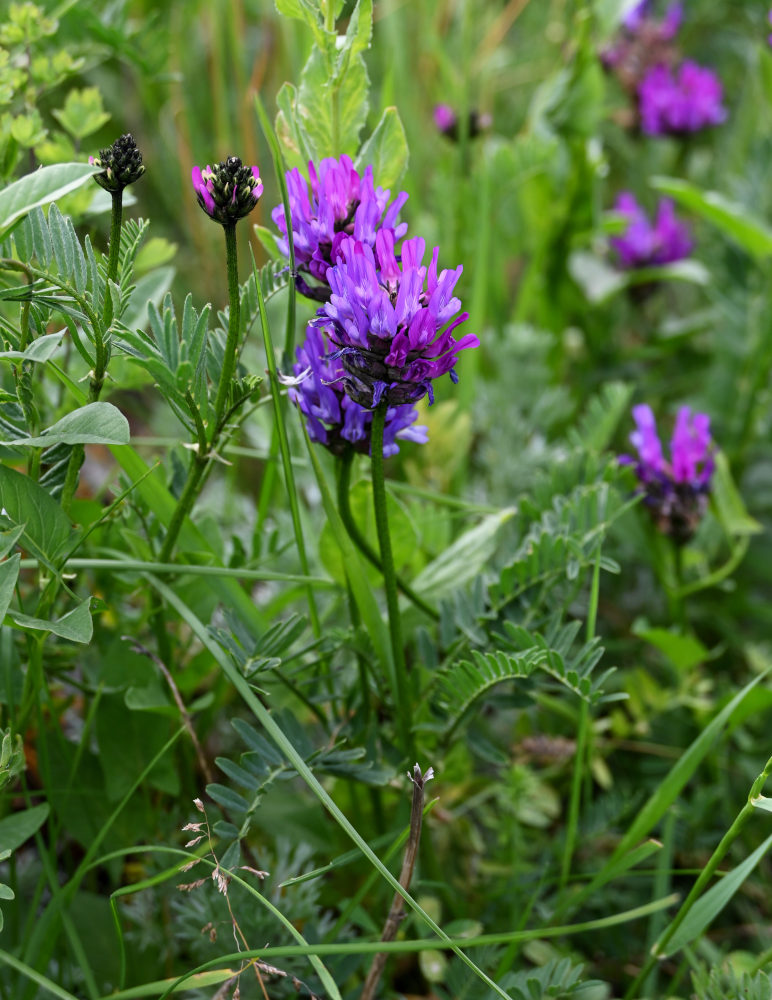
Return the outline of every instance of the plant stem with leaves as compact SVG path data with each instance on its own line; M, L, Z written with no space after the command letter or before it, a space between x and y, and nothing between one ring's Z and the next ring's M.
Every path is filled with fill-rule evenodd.
M393 693L398 727L401 733L402 751L413 758L412 710L407 672L402 641L397 585L387 514L383 456L383 445L384 429L388 404L383 400L373 411L371 430L371 455L373 502L387 605L390 637L396 682L396 689Z

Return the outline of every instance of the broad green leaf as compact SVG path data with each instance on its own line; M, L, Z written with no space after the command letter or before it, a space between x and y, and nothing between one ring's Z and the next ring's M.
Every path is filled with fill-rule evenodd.
M100 168L86 163L65 163L41 168L0 190L0 239L4 238L5 234L17 221L30 212L33 208L47 204L84 185L95 174L100 172Z
M772 813L772 798L761 795L756 798L751 800L751 805L755 808Z
M372 165L375 184L388 189L397 183L406 170L409 156L406 135L396 107L387 107L373 132L363 145L355 162L356 169L361 173L367 165Z
M18 446L49 447L55 444L90 444L123 445L128 443L130 438L129 425L124 415L112 404L104 402L94 402L73 411L36 437L16 439L2 443L9 445Z
M719 452L714 455L715 469L712 481L712 500L718 519L726 532L732 538L757 534L763 530L761 524L748 513L741 496L733 480L727 459L723 452Z
M157 714L145 711L127 711L123 696L118 693L102 696L96 715L95 732L99 750L99 763L103 772L107 797L114 803L130 790L146 763L162 749L176 723L163 721ZM146 779L149 784L171 795L178 795L180 779L171 756L167 755L158 762Z
M71 540L72 526L69 518L58 504L46 491L30 478L5 466L0 465L0 509L4 509L9 520L16 525L24 525L23 538L25 546L36 556L51 562L63 545Z
M0 531L0 559L4 558L16 544L22 534L24 529L24 525L18 525L7 531Z
M12 600L18 576L21 553L16 553L0 563L0 622L3 620Z
M413 583L413 587L419 594L435 598L452 592L478 576L495 550L497 534L502 526L511 519L515 512L514 508L506 508L485 518L477 525L463 534L436 559L422 570Z
M303 70L298 95L297 110L313 156L317 159L327 156L355 155L359 147L359 134L365 123L369 104L369 82L362 55L352 58L346 73L338 82L331 78L328 63L323 53L316 47L312 52Z
M664 193L713 224L749 254L760 259L772 255L772 229L759 220L756 211L733 201L718 192L704 191L699 187L681 179L658 176L652 178L650 182L655 189Z
M45 362L53 355L61 342L66 331L62 330L57 333L48 334L35 339L23 352L11 350L0 352L0 359L19 360L26 360L36 362Z
M686 671L704 661L708 655L708 651L694 636L686 635L664 628L647 628L633 625L633 633L660 650L673 664L679 670Z
M651 951L661 958L665 958L680 950L701 935L714 919L725 907L772 845L772 833L758 848L736 868L723 877L696 901L680 925L661 951L656 943Z
M6 611L6 619L17 628L49 632L66 639L83 644L89 643L93 634L93 624L90 611L90 599L88 599L56 621L48 621L23 614L13 610Z
M50 810L48 803L47 802L10 815L0 821L0 851L8 850L14 851L38 831L47 818Z

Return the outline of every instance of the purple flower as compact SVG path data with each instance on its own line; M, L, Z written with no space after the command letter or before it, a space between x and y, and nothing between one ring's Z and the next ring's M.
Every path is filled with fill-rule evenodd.
M306 424L310 438L324 445L335 454L341 454L347 445L353 446L355 450L366 454L370 453L370 433L373 413L359 405L345 393L342 381L345 373L338 362L330 360L328 347L323 334L316 326L308 325L305 343L296 350L297 361L293 369L300 381L289 389L289 396L306 418ZM398 454L397 439L425 443L428 439L426 427L414 424L418 417L418 411L408 404L391 407L387 410L384 431L384 456Z
M621 463L633 465L647 505L659 530L671 536L677 544L684 544L692 537L705 511L714 466L709 416L701 413L692 414L688 405L679 409L670 445L670 462L665 459L652 410L646 403L632 408L636 429L629 437L638 452L638 459L625 455L620 457Z
M655 220L653 226L630 192L621 192L617 199L614 208L629 219L628 227L621 236L609 238L611 245L617 252L621 266L626 269L667 264L687 257L694 248L689 229L675 214L672 200L660 199Z
M772 10L770 10L768 14L768 22L772 27ZM771 46L772 44L772 34L771 34L769 35L768 36L768 42Z
M721 82L712 70L702 67L691 61L685 61L674 70L664 65L657 65L647 70L638 87L638 98L641 127L645 133L653 135L693 133L707 127L722 123L726 118L726 111L722 103L723 92Z
M387 229L392 233L394 241L401 239L407 231L407 223L397 223L398 216L409 195L403 191L389 204L390 191L374 187L372 166L367 166L361 178L348 155L338 159L326 158L321 161L317 172L313 162L309 162L310 191L309 183L297 168L286 173L296 266L324 284L320 286L309 286L301 277L296 284L303 295L322 301L328 301L327 274L341 241L348 236L373 247L378 229ZM284 237L277 242L282 252L288 257L287 227L284 208L281 204L272 211L272 219Z
M642 32L656 33L658 40L673 40L680 27L683 19L683 8L680 2L671 3L666 11L664 18L660 21L655 21L650 16L652 4L651 0L640 0L625 16L622 21L623 28L630 34L638 34Z
M670 65L676 54L672 44L683 20L683 8L681 2L670 3L662 20L654 18L651 11L652 0L642 0L631 8L622 20L622 29L612 44L600 52L602 63L609 69L613 69L626 89L635 91L642 77L649 68L657 64Z
M457 123L457 117L453 108L449 104L442 103L435 106L433 113L433 117L436 128L442 133L446 133L455 128Z
M263 187L257 166L244 166L238 157L232 156L212 167L208 165L204 170L197 166L192 167L192 182L199 204L209 217L223 225L231 225L251 212L256 205L263 191Z
M437 273L438 247L434 251L429 267L422 265L426 242L418 237L403 242L399 262L395 256L393 233L383 228L376 235L375 253L369 245L350 237L341 241L335 264L327 274L332 293L330 301L320 309L317 324L330 326L330 337L345 370L344 385L347 393L359 404L371 410L384 400L390 405L416 402L426 394L433 400L432 380L448 372L456 382L455 367L459 350L479 346L478 337L469 333L458 341L451 335L456 326L469 317L466 312L459 314L462 302L452 294L463 267Z

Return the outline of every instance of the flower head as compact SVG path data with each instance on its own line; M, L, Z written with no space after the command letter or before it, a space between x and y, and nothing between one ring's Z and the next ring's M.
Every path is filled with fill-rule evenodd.
M341 241L335 264L327 274L332 293L330 301L319 310L318 325L326 325L345 372L343 384L350 397L369 410L385 400L390 406L414 402L426 395L433 400L432 381L447 372L455 382L455 366L459 351L480 344L475 334L467 334L458 341L453 336L454 328L469 317L467 312L459 314L462 302L452 294L463 267L437 273L438 247L434 251L428 267L422 264L426 244L420 237L404 240L398 262L391 230L381 228L376 235L375 248L351 237Z
M684 544L692 537L705 511L714 467L709 416L701 413L692 414L688 405L679 409L670 445L670 461L666 460L657 431L654 413L646 403L632 408L636 429L629 437L638 452L638 460L624 454L620 459L622 463L633 465L646 503L659 530L671 536L677 544Z
M146 169L142 162L142 156L132 135L128 133L119 137L111 146L101 150L97 157L89 156L88 160L89 164L103 168L102 173L97 174L93 177L99 185L111 192L119 192L142 176Z
M309 182L296 167L286 174L296 265L300 271L304 271L323 284L309 286L302 278L298 280L298 289L307 296L322 301L328 301L327 274L341 241L348 236L373 247L378 229L389 229L395 241L401 239L407 231L407 224L398 222L398 216L409 195L402 191L389 205L390 191L374 186L372 166L367 166L361 177L348 156L343 155L339 159L327 158L320 162L318 169L309 161ZM277 242L283 253L288 256L287 226L283 204L273 209L272 218L284 237Z
M296 350L297 361L293 369L299 381L289 389L289 396L306 418L306 424L310 438L324 445L335 454L341 454L348 444L356 450L369 455L371 446L370 433L373 411L364 409L346 394L342 382L344 372L339 362L329 360L329 349L322 331L310 324L307 329L305 343ZM397 439L423 443L428 440L426 428L415 424L419 412L412 406L408 404L388 408L384 430L384 455L388 457L399 452Z
M232 156L212 167L208 165L204 170L197 166L192 167L192 182L199 204L209 217L223 225L230 225L249 214L256 205L264 190L257 166L243 166L239 157Z
M642 0L631 7L623 19L620 31L612 44L599 53L604 66L615 73L626 90L634 93L646 72L654 65L669 65L675 61L677 53L674 47L674 41L683 20L682 3L676 2L669 5L662 20L653 16L651 0Z
M722 102L723 94L721 82L714 72L691 61L685 61L675 69L662 65L656 65L649 69L643 77L638 87L638 99L641 128L646 134L655 135L692 133L724 122L727 114Z
M687 257L693 248L693 243L688 226L676 217L672 201L665 199L660 200L653 225L630 192L621 192L614 206L616 211L626 216L629 221L626 230L622 235L610 238L611 245L617 252L621 266L626 269L667 264Z

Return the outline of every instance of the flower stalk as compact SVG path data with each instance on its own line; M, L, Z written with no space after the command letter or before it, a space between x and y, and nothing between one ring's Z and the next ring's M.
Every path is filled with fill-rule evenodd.
M388 523L383 456L383 435L388 403L384 400L374 409L371 434L371 457L373 502L387 605L390 637L396 682L396 689L393 693L398 724L402 736L403 750L413 757L412 708L409 696L407 671L402 640L396 577Z

